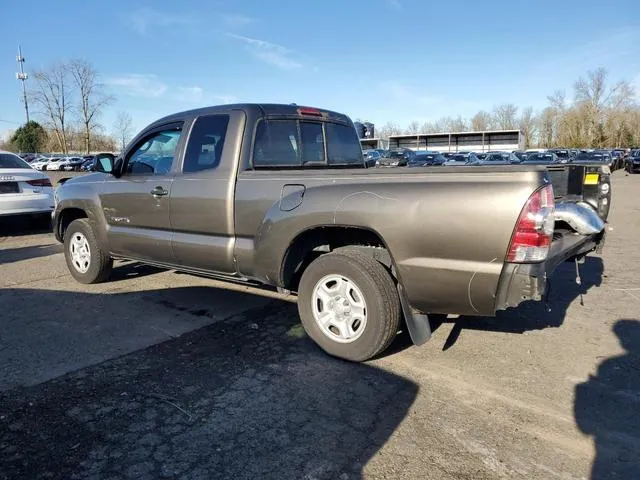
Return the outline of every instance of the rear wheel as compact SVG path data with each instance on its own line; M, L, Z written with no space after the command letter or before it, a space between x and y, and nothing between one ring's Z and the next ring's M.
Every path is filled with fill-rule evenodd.
M330 253L321 256L311 263L304 272L301 279L298 294L298 307L302 323L309 336L324 350L331 355L351 361L364 361L376 356L385 350L396 336L400 324L401 310L399 299L393 279L384 266L372 258L357 251L346 250L340 253Z
M111 273L113 265L113 261L108 254L100 245L96 237L91 224L87 219L78 219L71 222L67 228L64 235L65 258L67 263L68 268L71 274L78 282L86 284L99 283L107 280Z

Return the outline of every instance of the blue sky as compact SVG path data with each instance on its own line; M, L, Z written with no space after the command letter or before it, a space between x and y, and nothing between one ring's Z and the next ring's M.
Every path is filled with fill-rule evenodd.
M100 121L109 133L118 110L130 112L137 130L164 114L204 105L231 102L292 102L333 109L380 125L390 120L405 126L410 120L427 121L447 115L468 116L499 103L512 102L520 106L543 107L549 94L560 88L570 93L573 82L588 70L604 66L609 72L611 80L625 79L634 83L640 92L640 0L610 0L606 2L564 0L427 2L419 0L265 0L153 2L114 0L107 2L68 0L63 2L29 1L29 6L14 1L3 6L0 22L0 133L16 127L25 120L19 84L15 78L17 45L21 43L28 71L48 66L57 60L78 57L90 60L117 101L105 111Z

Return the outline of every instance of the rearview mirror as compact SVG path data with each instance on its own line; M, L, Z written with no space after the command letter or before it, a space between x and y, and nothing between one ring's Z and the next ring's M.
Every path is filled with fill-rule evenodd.
M113 172L114 164L114 156L107 154L96 155L95 164L95 168L94 166L95 171L105 173L109 173L109 174Z

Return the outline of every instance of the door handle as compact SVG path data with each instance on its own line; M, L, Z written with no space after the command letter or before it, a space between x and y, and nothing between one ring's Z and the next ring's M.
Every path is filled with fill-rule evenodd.
M159 197L168 195L169 192L162 187L161 186L157 186L149 193L155 197Z

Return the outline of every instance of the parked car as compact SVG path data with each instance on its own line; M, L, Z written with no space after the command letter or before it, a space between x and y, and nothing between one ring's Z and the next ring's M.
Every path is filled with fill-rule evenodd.
M456 166L467 165L470 163L468 154L460 153L456 153L449 156L446 160L443 165L446 166ZM474 156L473 158L478 158Z
M438 152L426 151L416 151L414 157L408 162L408 166L411 167L436 166L441 166L446 162L446 158Z
M377 165L383 167L389 167L406 166L415 156L415 152L411 150L405 149L400 149L396 150L392 150L388 152L378 161Z
M49 163L52 157L39 157L30 163L30 165L34 168L38 170L43 170L45 166Z
M556 164L560 163L558 158L555 153L551 152L528 152L526 159L521 162L523 164L535 164L539 165L552 164Z
M430 169L418 173L407 169L365 169L360 142L351 119L335 112L294 105L236 104L185 111L157 120L137 135L114 163L111 157L97 156L97 173L75 177L58 187L54 223L55 238L63 244L68 269L78 282L89 284L108 280L115 257L129 259L186 272L271 288L296 297L302 324L311 339L330 354L353 361L364 361L382 353L405 326L416 345L426 342L432 332L426 312L486 316L529 300L540 300L547 290L547 280L559 263L580 258L601 247L605 234L604 223L591 207L554 194L547 172L541 168L470 167L464 180L456 169ZM566 221L562 229L554 230L557 217ZM320 151L324 162L315 160ZM309 148L314 162L308 163Z
M59 169L66 171L79 171L81 166L85 160L81 157L66 157L60 164Z
M82 164L80 168L80 171L86 172L95 170L94 169L95 163L95 159L93 156L92 158L85 160Z
M561 163L567 163L571 162L574 158L574 156L571 151L572 150L566 149L549 149L548 152L553 153L558 157L558 162Z
M572 163L588 163L592 164L594 163L608 165L611 169L612 162L612 158L608 153L601 151L597 151L593 150L595 151L582 152L577 155Z
M640 169L640 150L632 150L626 159L625 168L628 173L631 174L637 173Z
M527 158L528 154L527 152L520 150L516 150L512 152L522 163L526 158Z
M65 157L52 157L47 163L43 165L42 169L44 170L51 171L56 171L61 170L61 166L63 163L65 159Z
M38 216L50 222L52 211L54 207L53 188L49 178L44 174L34 169L25 161L18 156L10 152L0 151L0 216L17 215L29 215Z
M365 150L367 151L363 151L364 161L365 159L365 164L367 168L375 167L378 163L382 157L382 155L376 150Z
M499 151L490 151L485 153L483 158L478 157L478 161L469 164L473 165L508 165L520 163L520 160L516 156L509 152Z

